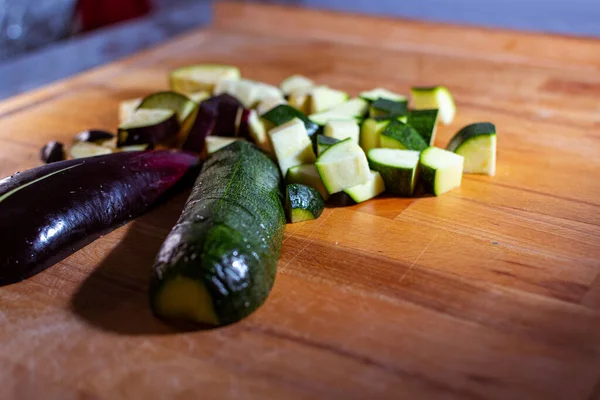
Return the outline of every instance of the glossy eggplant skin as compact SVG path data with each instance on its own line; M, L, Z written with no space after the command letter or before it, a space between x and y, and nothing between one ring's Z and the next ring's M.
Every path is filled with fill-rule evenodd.
M237 128L236 126L237 114L244 109L241 102L231 95L226 94L222 94L210 98L200 103L198 113L195 121L182 148L189 151L200 153L204 147L204 141L207 135L226 136L230 137L235 136Z
M73 253L86 244L145 212L163 198L166 193L188 174L193 174L198 162L197 156L181 151L159 150L139 152L125 152L53 163L26 171L0 181L0 245L0 285L14 283L34 275Z

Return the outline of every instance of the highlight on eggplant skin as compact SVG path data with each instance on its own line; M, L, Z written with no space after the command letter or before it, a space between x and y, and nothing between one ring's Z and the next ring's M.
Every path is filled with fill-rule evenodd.
M45 163L52 163L64 160L66 158L65 151L63 143L55 141L51 141L42 147L40 154L40 159Z
M87 243L147 211L165 196L169 190L198 165L198 157L187 152L168 150L138 152L122 152L89 158L58 162L31 169L0 180L0 225L4 228L0 233L0 285L15 283L40 272L73 253Z

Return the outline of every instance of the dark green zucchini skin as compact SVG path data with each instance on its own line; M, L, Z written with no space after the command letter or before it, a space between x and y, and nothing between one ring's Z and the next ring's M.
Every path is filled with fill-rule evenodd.
M150 280L150 300L152 308L157 315L157 300L162 287L172 279L179 277L189 278L202 284L207 289L220 325L230 324L244 318L258 308L267 298L273 285L286 223L284 210L282 205L281 178L278 166L268 157L249 142L237 141L214 153L207 159L189 197L179 220L166 239L157 257Z
M184 152L163 150L143 152L125 152L53 163L16 174L0 181L0 285L18 282L47 268L102 235L149 210L159 200L199 162L196 156Z

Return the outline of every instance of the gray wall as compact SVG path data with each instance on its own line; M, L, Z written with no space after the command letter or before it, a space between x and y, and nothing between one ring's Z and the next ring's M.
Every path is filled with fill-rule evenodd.
M262 0L265 2L301 5L311 7L388 16L397 16L415 19L496 27L533 31L600 37L600 0Z

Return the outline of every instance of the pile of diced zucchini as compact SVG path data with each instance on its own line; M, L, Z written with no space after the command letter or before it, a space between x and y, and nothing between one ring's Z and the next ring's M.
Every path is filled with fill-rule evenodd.
M424 191L437 196L460 186L463 172L494 175L496 158L496 137L494 124L483 122L469 125L458 131L445 149L434 146L438 122L448 125L454 120L456 108L449 90L442 86L411 89L410 97L382 88L365 91L353 98L343 91L319 84L304 76L294 75L284 80L278 87L242 78L237 67L217 65L197 65L174 70L170 76L171 91L183 94L199 106L217 96L228 95L239 101L239 110L230 111L227 118L236 120L224 136L222 131L209 130L200 135L205 151L212 153L236 140L250 140L273 153L289 187L286 202L290 220L294 222L317 218L322 212L323 202L334 195L348 197L358 204L384 193L410 198L420 184ZM121 103L120 114L121 124L126 127L139 120L140 104L147 104L149 100L133 99Z

